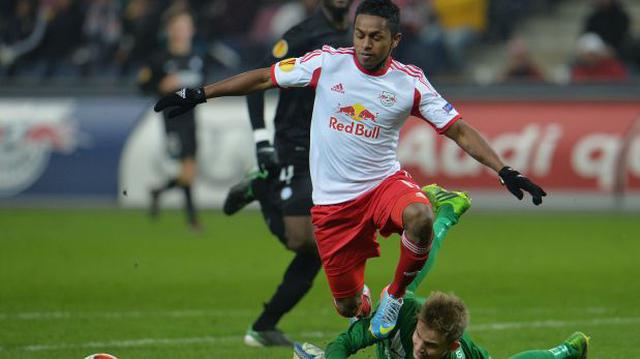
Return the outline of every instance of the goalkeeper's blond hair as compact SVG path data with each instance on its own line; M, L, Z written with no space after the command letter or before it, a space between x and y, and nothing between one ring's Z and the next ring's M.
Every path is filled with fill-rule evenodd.
M437 291L430 295L422 307L418 315L418 320L422 321L428 328L435 330L443 335L449 344L461 338L469 322L469 314L465 305L462 300L452 293L445 293Z

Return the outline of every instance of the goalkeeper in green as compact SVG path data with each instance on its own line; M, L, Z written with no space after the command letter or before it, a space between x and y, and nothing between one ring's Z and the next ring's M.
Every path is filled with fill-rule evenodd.
M434 239L430 257L422 270L408 289L398 317L398 324L386 339L377 339L369 333L369 318L363 318L353 323L349 328L328 345L325 351L309 343L296 343L294 347L294 358L313 359L334 359L345 358L368 346L377 345L377 358L454 359L490 359L488 352L473 341L465 331L468 325L469 317L467 309L463 302L453 294L434 292L426 299L415 296L414 292L433 265L438 251L448 229L459 221L459 217L470 207L470 200L466 194L461 192L449 192L436 185L430 185L423 188L434 207L436 218L434 225ZM580 332L576 332L558 346L547 350L531 350L514 355L509 359L583 359L587 358L588 337Z

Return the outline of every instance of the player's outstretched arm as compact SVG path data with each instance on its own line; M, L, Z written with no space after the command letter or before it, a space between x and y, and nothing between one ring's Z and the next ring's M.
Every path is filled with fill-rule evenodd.
M502 184L506 186L509 191L520 200L524 197L523 191L528 192L532 197L534 205L538 205L542 203L542 197L546 196L546 192L540 187L514 169L505 165L496 153L478 131L462 120L457 120L445 133L445 135L455 141L461 148L475 159L481 163L497 172L501 179Z
M206 102L207 99L211 98L227 96L241 96L275 87L271 79L270 72L270 68L262 68L246 72L201 88L194 89L184 88L163 97L155 104L154 109L157 113L167 108L176 107L169 112L169 117L174 117L190 110L198 104Z
M360 350L377 343L382 340L374 338L369 332L370 318L364 318L357 321L350 326L348 330L339 335L336 339L328 344L325 353L325 359L341 359L346 358Z

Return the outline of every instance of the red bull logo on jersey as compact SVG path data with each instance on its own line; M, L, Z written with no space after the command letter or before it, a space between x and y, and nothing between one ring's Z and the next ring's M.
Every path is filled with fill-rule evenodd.
M364 123L365 121L369 121L375 123L377 119L377 113L375 114L363 105L358 103L357 104L344 106L340 105L336 113L344 118L345 116L352 120L350 123L345 123L336 117L331 116L329 122L329 127L337 131L373 139L378 138L380 133L380 126L374 125L373 127Z

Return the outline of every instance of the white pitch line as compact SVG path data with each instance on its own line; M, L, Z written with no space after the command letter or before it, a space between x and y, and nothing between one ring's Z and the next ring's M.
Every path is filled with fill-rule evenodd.
M40 312L0 313L0 321L17 320L59 320L82 319L121 319L138 318L161 317L178 318L201 317L248 317L257 314L255 310L239 309L211 310L209 309L195 309L193 310L153 311L143 311L139 310L129 311L97 312L78 312L62 311ZM607 312L613 310L613 308L599 307L580 308L580 313L604 314ZM555 312L547 308L528 308L523 310L519 310L519 313L541 314ZM499 313L504 310L496 308L480 308L473 310L472 314L486 314ZM333 310L324 310L302 311L298 310L297 313L315 315L333 313Z
M72 344L35 344L9 350L11 351L29 351L33 352L63 350L65 349L120 348L164 345L168 346L175 345L180 345L199 344L206 343L215 344L223 342L241 342L242 335L231 335L229 336L217 336L182 338L149 338L125 340L120 340L104 342L92 342ZM593 326L620 325L635 324L640 323L640 317L631 317L627 318L619 317L611 317L609 318L601 318L586 320L564 321L555 320L545 321L519 322L502 322L473 325L469 328L473 331L497 331L511 329L536 328L547 328ZM297 333L301 337L325 338L334 336L338 333L322 332L317 331L313 332L309 332Z
M602 318L579 320L569 321L551 320L543 321L521 322L488 323L486 324L471 325L470 328L473 331L494 331L514 329L533 328L554 328L585 325L593 326L608 325L622 325L640 323L640 317L630 317L626 318L622 317L611 317L609 318Z
M249 316L256 313L254 311L243 309L228 309L226 310L188 310L166 311L134 311L112 312L68 312L64 311L44 312L5 313L0 315L0 320L42 320L85 319L116 319L137 318L160 317L180 318L185 317L196 317L221 316L228 317L233 316L240 317Z
M201 344L206 343L213 344L217 344L225 342L240 342L243 336L235 335L229 336L194 337L188 338L149 338L126 340L103 342L91 342L76 344L30 345L16 349L22 351L49 351L69 349L93 349L138 347L164 345L180 345ZM333 334L320 332L313 332L299 333L300 336L316 338L322 338Z

